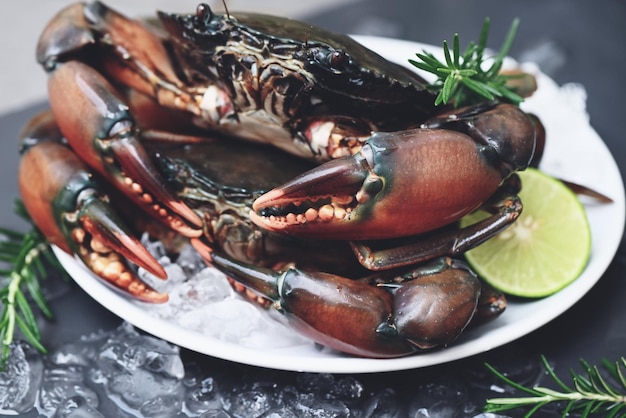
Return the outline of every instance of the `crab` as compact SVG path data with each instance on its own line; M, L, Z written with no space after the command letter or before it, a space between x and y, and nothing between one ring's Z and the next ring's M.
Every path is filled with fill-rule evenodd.
M195 13L180 15L160 12L158 25L132 20L98 2L75 4L61 11L44 29L37 48L37 58L48 73L50 110L32 119L21 137L20 192L30 216L53 245L78 256L99 278L145 302L165 302L168 296L149 287L134 274L133 263L164 279L167 273L136 238L138 230L167 231L190 240L207 262L281 312L291 326L317 342L348 354L380 358L396 357L448 345L470 324L486 320L485 311L502 312L504 298L488 289L462 261L454 259L515 222L522 209L516 172L527 168L533 157L540 125L514 105L492 101L461 109L434 107L434 97L419 76L363 47L350 38L288 19L254 14L215 14L207 4L200 4ZM457 220L480 207L492 213L486 220L459 230Z

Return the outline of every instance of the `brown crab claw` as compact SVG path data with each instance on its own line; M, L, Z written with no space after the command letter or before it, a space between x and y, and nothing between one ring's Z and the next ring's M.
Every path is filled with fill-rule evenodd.
M91 245L93 246L96 241L102 246L118 253L124 257L158 277L162 279L166 279L167 275L164 269L159 263L135 237L134 237L117 216L109 205L96 197L92 197L88 201L84 203L79 215L80 222L85 231L91 235Z
M129 266L126 258L158 277L165 278L166 274L163 268L132 234L107 203L107 198L98 191L98 186L83 163L65 146L53 140L47 140L34 144L34 138L24 138L31 145L24 148L19 171L19 185L24 204L32 219L49 241L69 253L76 253L89 269L107 282L141 300L157 303L167 301L167 295L160 293L143 283ZM55 129L36 129L24 134L55 134ZM39 118L38 123L55 123L53 118Z
M164 184L164 180L157 170L141 144L134 137L130 136L117 139L111 142L111 150L122 170L113 172L120 187L143 207L148 209L157 219L161 218L171 228L188 237L196 237L201 235L200 229L202 222L198 215L169 191ZM115 170L116 166L109 168Z
M60 129L68 142L84 162L104 176L131 199L151 215L183 235L190 237L199 236L202 222L198 215L167 189L165 181L155 167L150 156L139 142L140 133L135 124L132 113L111 84L101 75L85 64L71 61L57 67L50 75L49 82L50 102ZM74 100L66 100L69 94Z
M214 252L211 256L211 263L235 281L273 302L272 306L278 310L290 327L319 343L341 351L361 356L374 357L395 357L408 354L415 351L414 347L400 336L393 324L393 296L382 288L329 273L309 272L293 268L278 272L252 265L240 263L224 255Z
M352 212L358 203L358 195L368 177L368 172L358 157L350 157L341 159L332 160L295 178L289 182L262 195L253 204L254 211L251 215L251 219L260 226L270 230L313 236L318 235L330 238L329 234L334 230L339 231L350 225L350 218L354 216Z
M126 229L107 203L94 196L82 203L82 207L78 214L79 223L81 227L72 229L69 239L74 250L85 264L96 274L114 286L145 302L158 303L166 302L168 298L167 294L160 293L141 281L127 265L126 259L143 268L155 276L166 280L167 274L163 268L158 262L134 236Z
M289 234L316 238L362 240L393 238L418 234L436 229L452 223L482 204L497 190L502 180L502 175L494 164L477 150L484 149L466 134L446 129L416 129L393 133L377 133L372 135L357 154L323 164L258 198L253 205L254 213L250 218L260 227Z

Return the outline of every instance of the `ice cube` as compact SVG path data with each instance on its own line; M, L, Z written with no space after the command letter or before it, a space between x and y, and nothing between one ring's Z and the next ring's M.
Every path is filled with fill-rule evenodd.
M121 372L132 373L137 370L143 369L151 373L158 374L164 377L179 380L184 377L184 369L178 347L171 345L164 341L150 336L139 334L129 323L123 323L110 337L100 349L97 360L98 364L105 374L113 374Z
M248 391L242 391L235 394L230 401L231 406L230 406L229 411L232 415L250 417L259 417L270 408L269 398L266 392L258 390L252 390Z
M89 401L80 396L75 396L66 399L63 403L60 404L53 417L54 418L104 418L104 415L91 405Z
M205 262L197 251L190 245L185 245L180 251L177 258L176 257L175 263L182 267L185 273L189 277L191 277L199 272L203 269L207 267Z
M140 410L142 417L149 418L171 418L176 416L181 411L182 405L182 398L174 393L173 395L167 395L157 396L144 402L141 406Z
M149 252L152 255L158 260L167 255L167 252L164 245L161 241L157 240L153 240L148 233L143 233L140 240L144 246Z
M461 416L466 416L473 411L475 412L477 408L471 403L468 388L463 382L450 375L445 375L435 380L417 386L415 393L409 406L410 416L420 417L443 418Z
M182 379L184 375L184 368L179 353L179 349L161 340L148 336L141 335L128 324L122 324L111 336L101 348L97 360L97 364L102 371L103 376L106 380L106 388L114 401L119 398L125 405L138 410L145 408L149 411L155 411L155 402L162 404L163 409L170 413L172 409L180 408L184 394Z
M188 278L180 265L173 263L171 263L169 257L163 257L157 261L163 266L168 278L164 280L155 276L142 268L139 268L137 272L138 277L144 282L160 292L167 293L171 292L175 287L179 285Z
M207 267L198 272L187 281L179 286L171 295L173 299L172 304L179 306L181 310L191 310L202 307L211 302L220 301L233 296L234 292L227 280L225 275L213 268Z
M84 368L81 366L61 366L49 364L44 373L43 382L40 394L40 405L46 412L54 411L61 407L67 400L75 397L79 397L86 402L93 408L97 408L99 404L99 400L97 395L92 389L88 387L85 381Z
M40 354L27 343L19 341L11 344L9 357L6 365L4 369L0 371L0 412L15 413L20 413L28 411L34 406L37 396L38 391L41 385L43 373L43 362Z
M366 403L364 407L364 416L368 417L385 418L395 418L400 417L400 404L401 402L396 392L390 388L386 388L374 394Z
M48 357L48 360L54 364L59 365L68 365L87 366L95 359L96 353L96 347L83 341L79 342L73 342L65 344L52 352Z
M315 396L315 395L310 394L301 396L298 401L294 406L295 411L299 414L299 416L310 418L348 418L353 416L353 415L349 407L344 403L338 400L325 400Z
M208 376L205 378L196 380L195 384L188 385L185 398L185 405L192 413L199 414L214 409L218 409L222 406L216 381L213 377Z

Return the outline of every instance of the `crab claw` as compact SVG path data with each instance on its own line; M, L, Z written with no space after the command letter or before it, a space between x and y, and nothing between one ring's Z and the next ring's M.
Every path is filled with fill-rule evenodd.
M263 228L301 236L359 240L388 238L415 235L444 226L473 210L496 191L502 179L501 173L476 151L478 145L468 136L459 132L440 129L417 129L395 133L375 133L355 156L330 161L261 196L254 202L252 220Z
M535 149L535 128L527 115L514 105L490 103L452 113L416 129L396 132L378 132L373 134L355 155L326 163L261 196L254 202L252 220L262 228L305 237L354 240L382 239L416 235L435 230L452 223L484 204L514 172L527 167ZM507 216L500 214L498 220Z
M126 258L160 278L167 277L164 269L124 225L109 206L106 198L97 191L98 187L82 162L65 146L54 140L47 140L37 143L35 138L50 135L55 136L59 134L53 119L48 112L34 119L25 132L21 147L23 153L19 173L20 190L27 210L35 223L49 241L69 253L76 253L92 271L108 282L142 300L150 302L165 302L168 295L157 292L138 279L126 263Z
M90 166L104 176L134 202L156 218L183 235L193 237L200 235L202 222L198 215L173 194L166 189L165 182L156 169L150 157L137 139L140 135L128 108L105 78L90 67L78 62L71 61L58 66L51 74L49 80L50 102L61 130L76 153ZM67 101L68 94L74 100Z
M480 283L474 274L465 267L459 268L443 260L411 271L400 277L394 277L391 281L371 284L367 281L353 280L337 275L289 268L281 272L241 263L217 253L212 253L210 262L234 280L273 302L273 306L293 329L319 343L340 351L360 356L382 358L397 357L447 344L454 340L468 324L474 315L480 293Z

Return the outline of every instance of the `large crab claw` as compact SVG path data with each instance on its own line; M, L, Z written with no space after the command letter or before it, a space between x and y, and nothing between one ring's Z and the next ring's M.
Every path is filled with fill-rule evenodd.
M158 277L165 278L167 273L134 236L109 206L107 197L99 192L99 187L87 168L68 147L61 143L62 137L50 112L46 112L34 118L24 131L21 149L23 154L19 171L19 186L26 209L37 226L51 242L67 252L77 254L90 269L108 282L142 300L150 302L165 302L168 296L158 292L141 282L126 263L127 259L144 268Z
M411 251L415 256L413 262L422 260L425 252L428 258L456 254L480 243L515 220L521 211L521 204L515 195L517 191L506 181L514 171L526 168L533 154L535 139L534 127L528 116L513 105L501 105L459 110L426 123L422 128L393 133L375 133L356 155L331 161L313 169L260 197L254 203L252 221L267 229L305 237L358 240L367 240L414 236L439 229L456 221L466 214L487 203L498 207L489 220L460 232L443 232ZM495 194L504 183L508 184L506 194ZM432 245L437 241L441 242L434 251Z
M61 131L76 153L91 167L105 177L140 207L175 230L186 236L200 236L202 221L193 211L165 187L165 183L148 155L139 141L140 135L128 107L105 78L88 66L75 61L71 61L59 66L51 74L49 80L50 102ZM66 100L68 93L74 100Z
M366 281L349 279L333 274L308 272L293 268L278 272L240 263L217 253L211 253L212 264L236 281L274 302L273 306L295 330L324 345L344 352L361 356L384 358L403 356L417 351L446 345L456 339L474 317L479 301L481 286L474 273L457 260L439 259L428 265L416 268L381 283L370 283Z

